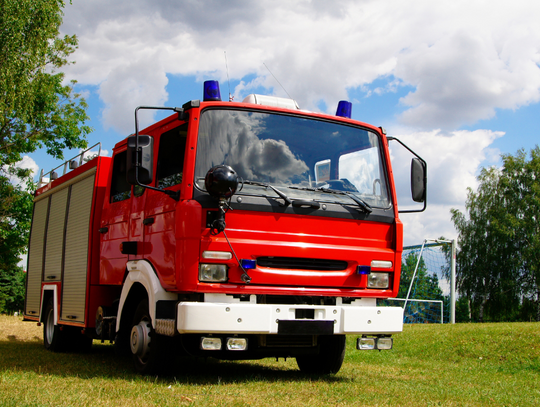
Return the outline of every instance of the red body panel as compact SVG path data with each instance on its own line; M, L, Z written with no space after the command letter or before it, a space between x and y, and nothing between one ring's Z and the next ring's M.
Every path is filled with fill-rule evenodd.
M246 292L260 285L281 287L290 290L291 294L303 291L305 287L319 287L321 296L325 294L325 288L337 288L350 289L349 296L372 296L376 293L365 291L367 280L357 273L357 266L362 265L370 265L372 260L385 260L394 262L395 231L393 225L369 222L354 222L342 219L287 215L278 216L269 213L245 212L235 211L227 214L227 235L240 259L254 259L265 256L335 260L347 261L348 267L341 271L325 271L274 269L259 267L249 273L253 279ZM205 250L229 251L228 244L223 235L213 236L206 229L201 246L201 253ZM241 271L233 258L230 263L229 282L235 284L241 284ZM204 291L205 284L200 284L199 289ZM250 225L256 225L257 230L251 230ZM378 289L377 295L384 294Z
M125 262L129 259L146 258L153 266L165 290L180 292L273 293L294 295L312 293L309 295L344 295L352 297L393 297L398 292L402 244L402 226L397 216L394 224L343 219L249 211L234 211L227 214L227 234L239 258L248 259L266 256L299 257L347 261L347 270L329 272L325 271L293 270L258 268L249 273L254 280L247 286L240 280L241 270L234 258L226 262L229 267L229 281L225 284L198 283L198 268L204 250L231 251L223 235L212 236L205 224L207 211L192 199L194 170L197 147L197 135L200 112L206 107L224 105L217 102L201 103L200 109L189 110L188 135L184 159L183 184L169 189L181 191L181 198L179 202L160 192L147 190L139 197L113 204L105 203L102 225L109 225L108 237L102 241L100 283L116 285L122 283L125 270ZM387 290L367 290L367 278L356 273L357 265L370 265L372 260L385 260L393 263L392 274L391 287ZM153 136L156 146L162 133L181 124L174 114L140 132ZM141 242L136 256L121 255L119 246L122 241L134 241ZM393 202L393 212L397 214L396 198L391 168L388 163L389 192ZM380 129L361 123L367 128L378 133L383 140L383 151L387 164L390 159L386 140ZM307 116L336 120L336 117L307 112ZM126 144L125 140L115 146L115 154L123 151ZM239 103L228 103L227 107L254 107ZM337 118L341 121L358 125L354 120ZM285 109L264 108L280 112L291 112ZM152 222L143 226L142 220L150 218ZM154 162L159 161L154 148Z

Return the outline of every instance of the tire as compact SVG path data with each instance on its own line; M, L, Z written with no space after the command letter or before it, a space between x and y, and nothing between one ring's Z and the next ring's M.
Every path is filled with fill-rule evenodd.
M344 360L346 344L346 337L343 335L337 335L333 336L319 336L319 354L315 355L308 355L298 356L296 359L298 366L302 373L321 375L336 374L340 369Z
M143 300L139 304L135 312L134 317L129 336L129 344L135 368L138 373L145 375L158 374L164 371L167 364L166 349L166 337L157 334L153 328L147 300Z
M55 352L61 352L66 350L66 344L64 332L61 331L59 326L54 324L54 313L55 311L53 302L53 298L50 298L45 308L43 329L44 347L48 350Z
M44 345L46 349L55 352L89 352L93 343L93 339L81 333L79 328L64 326L62 330L59 325L54 325L54 312L55 314L53 299L50 298L45 309L44 317L45 316L43 328Z
M128 357L132 356L129 343L129 332L125 332L125 329L117 333L114 340L114 350L116 356L122 358ZM131 326L128 327L131 329Z

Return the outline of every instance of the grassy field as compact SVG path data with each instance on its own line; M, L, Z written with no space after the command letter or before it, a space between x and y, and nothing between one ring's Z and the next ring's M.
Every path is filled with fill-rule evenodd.
M42 343L42 330L33 322L22 322L20 317L0 316L0 406L180 406L184 405L205 406L336 406L345 405L364 406L540 406L540 323L429 325L405 325L404 333L395 336L394 350L384 352L355 350L352 336L349 340L345 364L336 376L305 376L298 371L294 360L267 360L252 362L187 361L173 377L142 377L133 373L130 361L115 358L112 347L95 341L91 354L55 354L44 350Z

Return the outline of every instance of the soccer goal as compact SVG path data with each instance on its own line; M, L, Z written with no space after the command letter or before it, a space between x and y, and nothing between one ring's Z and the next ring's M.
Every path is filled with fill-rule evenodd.
M402 255L402 267L400 287L398 298L381 301L381 305L401 306L404 310L404 323L455 323L455 240L426 239L421 245L404 247Z

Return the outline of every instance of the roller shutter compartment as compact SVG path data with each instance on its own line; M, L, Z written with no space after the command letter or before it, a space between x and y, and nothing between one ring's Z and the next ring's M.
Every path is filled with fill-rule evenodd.
M88 264L89 233L95 174L72 185L70 196L66 228L64 270L62 296L62 302L61 319L65 321L84 322L85 318L85 310Z
M44 277L44 282L61 281L63 245L65 222L69 188L64 188L53 194L50 199L49 220L47 229L46 248L45 256Z
M49 199L45 198L35 202L34 208L32 225L29 243L27 279L27 288L25 310L25 315L35 317L39 316L40 306L41 287L43 268L43 257L44 253Z

